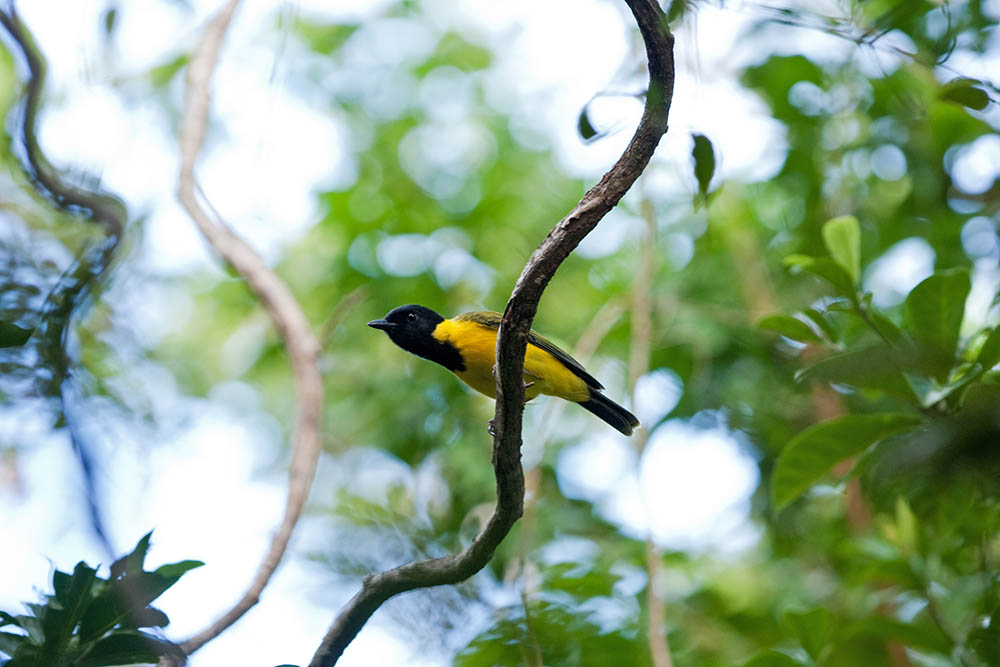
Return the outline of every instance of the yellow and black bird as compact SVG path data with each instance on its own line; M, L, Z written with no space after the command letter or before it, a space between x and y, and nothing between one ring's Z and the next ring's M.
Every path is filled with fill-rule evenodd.
M492 398L496 395L494 374L496 338L501 319L501 314L487 311L466 313L447 319L430 309L419 305L404 305L391 310L385 318L368 322L368 326L385 331L396 345L411 353L442 365L475 390ZM635 416L602 394L602 385L568 354L532 330L529 334L524 366L526 400L530 400L540 394L556 396L579 404L625 435L630 435L639 422Z

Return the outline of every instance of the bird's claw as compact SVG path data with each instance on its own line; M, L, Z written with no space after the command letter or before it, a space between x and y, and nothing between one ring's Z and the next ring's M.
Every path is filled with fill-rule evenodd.
M488 423L488 432L490 436L496 436L495 421L494 419L490 419Z
M498 367L495 363L492 368L492 375L495 380L499 380L498 373ZM523 387L526 390L535 385L535 381L526 382L522 379ZM532 377L538 377L524 369L523 374Z

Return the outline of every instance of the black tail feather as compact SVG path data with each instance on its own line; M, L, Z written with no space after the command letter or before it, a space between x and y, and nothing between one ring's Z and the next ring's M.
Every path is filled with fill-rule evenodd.
M639 421L634 415L599 392L592 390L590 400L578 404L594 414L620 432L627 436L631 435L634 429L639 426Z

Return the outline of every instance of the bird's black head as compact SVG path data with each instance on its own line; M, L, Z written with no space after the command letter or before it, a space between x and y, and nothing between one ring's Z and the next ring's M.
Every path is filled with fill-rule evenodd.
M452 346L435 338L433 333L437 325L445 319L433 310L419 305L405 305L393 309L383 319L368 321L368 326L385 331L396 345L416 355L438 363L451 370L464 370L465 365L457 350Z

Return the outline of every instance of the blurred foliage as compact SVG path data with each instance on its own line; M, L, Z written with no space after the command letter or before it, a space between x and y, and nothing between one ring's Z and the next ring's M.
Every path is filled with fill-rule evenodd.
M741 39L759 54L738 76L784 131L784 160L774 177L757 183L724 177L726 145L692 127L693 149L666 165L653 161L652 175L684 173L685 188L658 192L651 177L599 227L600 238L569 257L544 295L534 327L569 349L607 303L628 303L644 227L639 215L645 196L657 215L651 371L669 370L683 388L678 402L660 422L722 423L751 448L762 477L747 519L758 532L754 544L735 550L669 550L661 556L669 643L676 666L996 665L1000 663L1000 337L996 305L1000 182L969 192L954 168L980 140L997 137L996 84L967 77L956 63L997 54L996 3L845 2L838 17L796 8L746 7L753 21ZM362 575L415 558L438 556L466 546L492 507L494 484L486 426L493 406L433 365L407 356L363 324L402 303L420 303L446 314L485 308L500 310L530 252L587 187L564 173L544 132L525 123L539 111L498 108L488 82L501 62L502 45L440 28L421 3L396 3L374 20L337 26L300 14L274 24L298 48L289 52L288 87L344 124L355 176L350 184L318 194L321 213L313 226L283 250L278 268L325 339L325 442L333 472L314 491L314 505L329 520L328 539L312 538L311 555L320 572L356 586ZM538 479L526 516L486 571L453 594L421 591L386 607L404 633L462 666L648 664L645 541L609 517L600 494L583 498L567 490L559 459L603 428L580 410L567 409L553 428L541 407L528 407L524 438ZM186 395L207 398L227 382L247 383L289 432L294 402L286 354L245 284L227 272L160 278L175 299L180 320L142 350ZM11 166L7 190L17 193L3 219L16 232L0 238L4 285L0 305L0 360L10 367L0 391L11 404L31 393L12 379L32 368L20 344L47 289L88 232L78 223L44 213ZM78 328L83 366L93 376L90 391L136 409L135 384L114 382L129 367L114 340L117 303L105 294ZM627 314L610 325L589 365L615 398L626 394L625 370L632 334ZM841 38L853 48L821 59L777 49L787 31L804 29ZM176 100L167 93L188 61L179 51L146 72L150 90L174 118ZM906 247L929 250L933 265L917 284L881 280ZM397 62L371 48L407 29L428 30L436 43ZM697 20L701 2L673 0L668 15L677 30ZM590 142L604 137L583 108L573 129ZM0 68L13 81L11 58L3 52ZM890 63L874 67L862 57L875 54ZM46 247L63 259L51 267ZM4 86L4 110L14 101Z
M57 570L53 572L53 594L44 595L41 603L26 604L29 614L15 615L0 611L0 627L8 627L15 631L0 631L0 665L7 667L26 667L40 665L48 667L92 667L155 663L163 655L180 656L179 652L168 642L139 628L164 628L170 623L165 613L149 605L178 581L187 571L202 566L198 561L186 561L165 565L151 571L143 570L151 536L151 532L144 536L130 553L111 564L109 578L98 577L97 570L80 561L71 574Z

